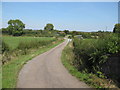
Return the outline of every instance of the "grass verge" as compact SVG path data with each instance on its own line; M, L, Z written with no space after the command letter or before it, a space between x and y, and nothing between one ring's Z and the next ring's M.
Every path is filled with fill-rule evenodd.
M15 58L9 62L2 66L2 88L15 88L16 86L18 76L19 72L24 64L28 61L35 57L36 56L45 52L58 45L63 42L63 41L64 40L60 41L52 45L45 47L44 47L41 49L37 49L30 53L26 55L22 55Z
M72 43L69 43L64 49L62 53L61 59L63 64L71 74L72 75L79 79L79 80L84 82L90 86L90 87L95 88L99 88L97 89L102 88L117 88L114 83L109 81L110 80L103 79L98 77L94 74L90 73L86 73L78 71L74 66L72 62L73 62L74 58L73 47Z

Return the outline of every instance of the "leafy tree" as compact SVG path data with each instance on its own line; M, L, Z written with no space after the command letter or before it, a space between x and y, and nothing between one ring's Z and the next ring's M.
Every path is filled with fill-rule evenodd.
M69 30L64 30L65 34L69 34Z
M77 31L72 31L71 33L73 38L76 34L77 36Z
M54 28L53 24L48 23L44 28L44 30L54 30Z
M7 28L8 30L10 35L17 36L21 36L23 33L23 29L25 28L25 24L21 21L17 19L15 20L9 20L8 23L9 26Z
M113 33L120 33L120 23L116 24L115 25L113 31Z

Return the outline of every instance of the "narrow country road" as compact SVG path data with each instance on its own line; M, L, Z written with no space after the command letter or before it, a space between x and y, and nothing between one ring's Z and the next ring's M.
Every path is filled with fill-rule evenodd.
M88 86L84 83L78 80L70 74L69 73L63 65L62 66L61 59L60 60L62 51L67 44L68 41L66 39L66 41L52 49L34 58L26 64L24 66L20 72L18 77L17 88L89 88L89 86Z

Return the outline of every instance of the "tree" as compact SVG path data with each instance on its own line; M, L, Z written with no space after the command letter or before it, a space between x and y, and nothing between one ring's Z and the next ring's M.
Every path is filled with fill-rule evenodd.
M8 34L8 32L7 28L2 28L2 33L4 34Z
M71 33L73 38L76 34L77 36L77 31L72 31Z
M25 24L21 21L17 19L15 20L9 20L8 23L9 26L7 28L8 30L10 35L17 36L21 36L23 33L23 29L25 28Z
M120 23L116 24L115 25L113 31L113 33L120 33Z
M44 28L44 30L54 30L54 28L53 24L49 24L51 23L47 24Z
M69 34L69 30L64 30L64 31L66 35Z

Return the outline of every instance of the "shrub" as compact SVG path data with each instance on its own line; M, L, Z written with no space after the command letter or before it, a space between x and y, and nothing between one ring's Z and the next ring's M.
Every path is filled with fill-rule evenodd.
M10 50L8 45L3 41L2 42L2 55L4 52L8 52Z
M95 72L101 69L101 65L106 62L109 56L116 53L120 52L120 44L118 36L115 34L108 34L108 35L106 34L103 38L97 39L87 39L83 40L75 38L73 43L74 47L75 58L74 63L77 68L82 71L93 72Z

